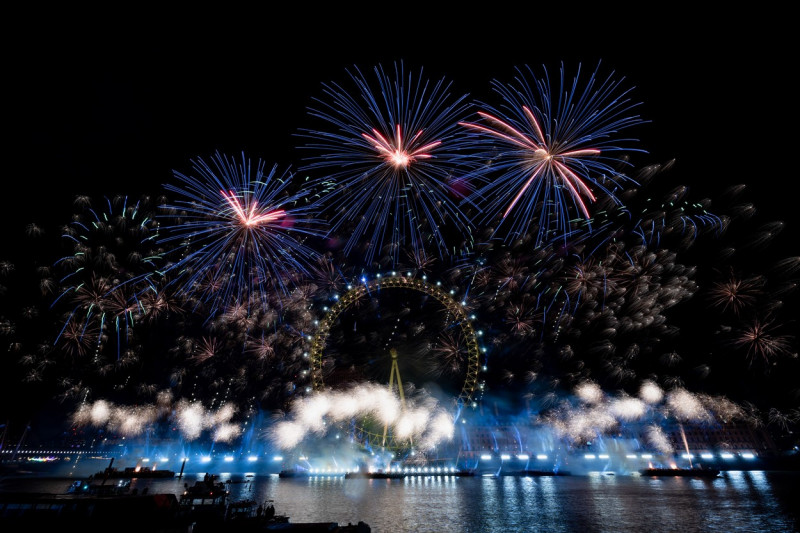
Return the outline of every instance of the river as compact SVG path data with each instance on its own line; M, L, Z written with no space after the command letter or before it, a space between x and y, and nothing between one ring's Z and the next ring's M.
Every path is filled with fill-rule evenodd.
M274 474L219 474L219 481L229 482L230 499L273 500L277 514L289 515L291 522L337 522L342 525L362 521L368 524L373 532L457 533L482 532L760 532L797 532L800 516L797 509L796 489L800 484L800 472L776 471L724 471L715 479L699 479L675 477L652 478L635 475L610 475L598 473L577 476L537 477L504 476L500 477L411 477L403 479L346 479L342 476L281 478ZM36 475L0 479L0 491L65 492L73 477ZM204 473L188 473L182 478L133 480L131 488L140 491L147 487L149 493L181 493L185 483L192 484L203 477Z

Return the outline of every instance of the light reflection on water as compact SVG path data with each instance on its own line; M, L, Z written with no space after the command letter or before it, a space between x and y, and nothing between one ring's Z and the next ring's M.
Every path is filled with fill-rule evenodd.
M594 473L584 476L532 477L412 477L399 480L345 479L341 476L282 479L275 475L221 474L220 481L230 480L231 499L274 500L277 513L288 515L292 522L320 521L344 524L365 521L375 533L384 532L566 532L708 532L759 531L782 532L797 531L798 512L793 510L793 492L800 479L799 472L728 471L716 479L662 478ZM39 478L14 481L0 480L0 490L64 492L70 479ZM133 489L180 494L185 483L192 484L204 474L189 474L183 479L159 480L133 480Z

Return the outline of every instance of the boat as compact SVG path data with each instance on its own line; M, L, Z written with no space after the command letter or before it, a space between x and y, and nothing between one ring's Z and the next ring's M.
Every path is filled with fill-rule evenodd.
M343 533L369 533L372 529L365 523L340 525L336 522L290 522L288 515L276 514L270 499L261 504L251 499L228 502L224 484L217 481L218 476L206 475L204 479L191 486L185 484L186 490L179 500L173 493L148 494L146 490L139 493L133 490L124 494L82 494L74 492L55 494L32 492L0 492L0 531L57 531L64 532L79 531L83 533L111 531L129 533L145 531L157 531L165 533L219 533L225 531L257 531L306 532L319 531ZM86 481L78 480L74 487L80 491L78 484Z
M553 470L522 470L518 471L504 471L499 474L505 476L537 477L544 476L568 476L572 474L570 472L561 470L557 471Z
M694 477L713 478L719 476L720 470L711 468L701 467L684 468L678 467L651 467L641 470L640 471L641 475L647 476L668 477L672 476L677 477Z
M127 467L122 470L114 468L105 470L96 474L95 477L101 477L117 479L122 478L130 479L137 478L157 478L161 479L168 478L172 478L175 476L175 472L170 470L155 470L148 467Z
M67 489L67 494L76 494L85 495L104 496L121 495L129 493L131 489L131 480L127 479L120 479L115 483L105 483L105 480L98 482L91 479L85 480L77 480L72 482Z
M134 467L127 467L121 470L116 468L108 467L104 470L93 474L95 478L115 479L126 478L124 479L143 478L157 478L162 479L175 477L175 472L170 470L153 469L149 467L139 466Z
M82 494L72 493L52 494L28 492L0 492L0 531L52 531L67 532L78 531L85 533L97 531L136 532L142 531L185 532L191 521L179 513L178 500L174 494L136 494L132 492L124 494Z
M259 504L253 499L246 499L228 503L225 513L225 521L237 525L258 525L261 530L269 528L278 524L289 524L289 517L285 515L279 515L275 513L275 509L272 500L266 500L263 504Z
M278 475L282 478L308 477L310 475L308 471L300 470L281 470Z
M401 472L390 472L379 471L375 472L347 472L344 477L347 479L403 479L407 475Z
M196 481L194 485L184 484L185 491L181 494L179 501L182 506L190 506L224 505L229 492L226 484L218 481L218 476L206 473L202 481Z

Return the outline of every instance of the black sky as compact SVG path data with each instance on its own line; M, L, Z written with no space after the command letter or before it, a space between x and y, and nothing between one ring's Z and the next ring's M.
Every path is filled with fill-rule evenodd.
M241 28L220 22L220 27L164 24L127 29L71 23L44 28L16 53L9 54L6 70L6 122L13 173L5 179L19 193L2 195L5 234L17 235L26 224L68 214L73 195L161 194L174 169L188 171L190 158L210 156L216 150L247 155L294 169L301 162L293 134L309 120L305 108L321 91L323 82L346 81L345 69L357 65L363 69L400 60L416 71L422 66L430 77L452 79L454 93L468 93L478 99L490 98L490 80L509 80L516 65L555 68L563 61L571 72L581 62L587 69L602 61L602 72L626 78L644 119L651 121L634 132L648 154L642 163L657 163L676 158L679 181L690 185L700 197L728 184L748 183L768 210L793 216L789 195L780 192L795 181L791 174L789 139L783 131L796 111L791 99L789 37L761 15L737 15L724 24L717 17L683 19L652 14L635 23L609 17L609 24L591 17L548 24L534 13L503 20L477 15L467 23L452 19L400 18L394 21L327 23L322 15L313 22L299 16L243 21ZM772 29L756 39L754 29Z

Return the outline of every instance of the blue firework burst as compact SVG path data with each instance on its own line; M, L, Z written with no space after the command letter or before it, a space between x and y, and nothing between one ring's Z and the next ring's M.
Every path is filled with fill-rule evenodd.
M535 226L539 228L539 244L554 232L565 235L571 232L573 220L592 219L587 203L595 202L599 194L616 200L616 194L630 179L618 169L624 167L622 153L626 151L640 151L625 146L633 139L616 138L620 131L644 122L639 116L630 114L637 104L629 98L630 89L623 89L624 78L616 81L612 74L603 80L598 77L599 64L586 81L581 79L581 68L571 80L562 65L555 82L544 68L541 78L528 66L517 68L513 82L505 83L494 80L491 87L504 103L498 108L482 103L475 122L464 121L460 124L484 141L483 158L492 161L482 171L482 182L474 197L481 210L475 223L496 225L507 239L517 238Z
M360 249L368 263L377 257L387 254L396 264L400 247L406 245L427 255L435 250L441 257L463 248L470 238L470 222L458 205L474 191L470 184L470 173L476 168L471 136L457 122L466 117L471 105L465 95L451 96L451 83L444 80L433 81L406 71L401 62L388 71L381 66L374 67L374 79L366 76L356 67L353 72L348 71L353 88L349 90L338 84L323 84L325 97L315 99L309 114L324 121L330 129L302 129L300 136L310 141L300 148L310 151L303 170L326 172L317 180L323 191L323 213L330 218L332 232L350 233L344 248L346 255Z
M292 175L289 171L279 172L276 165L267 170L263 161L254 162L244 156L236 158L217 153L209 162L199 158L192 162L193 173L185 174L174 171L178 184L166 184L166 189L178 196L173 205L165 205L164 217L170 220L161 228L164 236L159 242L172 246L166 255L173 260L162 273L168 278L168 286L174 286L179 294L206 305L210 316L232 305L266 305L287 294L316 261L317 252L306 240L324 235L324 226L314 216L316 206L307 189L292 189Z

